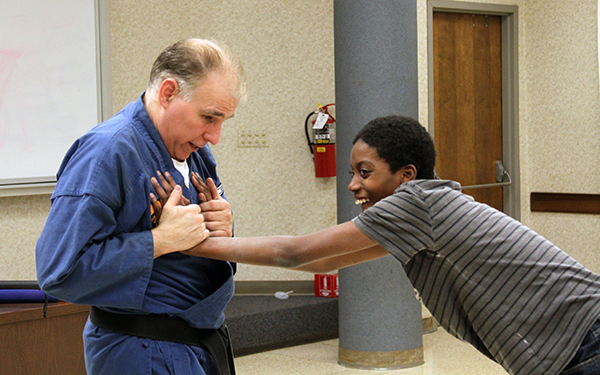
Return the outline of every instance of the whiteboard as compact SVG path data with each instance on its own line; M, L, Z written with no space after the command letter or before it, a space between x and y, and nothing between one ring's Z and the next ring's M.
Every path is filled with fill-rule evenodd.
M62 159L73 141L97 124L101 118L101 105L98 18L98 1L90 0L0 0L0 188L41 184L53 184Z

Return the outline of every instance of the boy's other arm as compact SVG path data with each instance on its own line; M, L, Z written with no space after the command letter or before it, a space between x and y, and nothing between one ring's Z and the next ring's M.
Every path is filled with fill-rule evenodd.
M388 256L391 254L389 252L379 245L374 245L374 246L351 253L322 259L292 269L299 271L303 271L313 273L327 273L336 271L342 268Z
M378 258L390 254L359 230L353 223L349 221L314 233L302 236L239 237L231 238L209 238L184 253L190 255L255 265L289 268L307 271L314 269L322 270L326 268L333 270L345 267L354 264Z

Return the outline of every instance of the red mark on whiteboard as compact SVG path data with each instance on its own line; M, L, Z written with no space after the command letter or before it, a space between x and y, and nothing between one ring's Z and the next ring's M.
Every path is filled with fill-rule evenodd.
M10 50L0 50L0 107L2 106L3 100L2 100L8 89L8 85L12 76L17 65L17 60L21 57L21 53L17 50L12 49Z

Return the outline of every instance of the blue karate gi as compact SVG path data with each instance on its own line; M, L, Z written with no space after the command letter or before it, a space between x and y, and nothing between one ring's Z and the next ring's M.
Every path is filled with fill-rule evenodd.
M196 328L219 328L225 319L223 310L233 295L235 264L174 253L153 259L153 246L150 193L154 191L149 178L167 170L182 188L184 195L193 203L197 203L197 193L193 186L186 187L144 106L141 96L109 120L97 126L76 141L66 154L58 173L58 182L51 198L52 204L48 219L36 246L36 262L38 282L45 292L59 299L79 304L93 305L112 312L144 314L148 313L167 314L184 319ZM88 320L84 332L87 374L216 374L214 366L203 350L197 347L122 335L97 327ZM214 157L206 145L187 160L191 171L197 172L205 179L210 176L220 186Z

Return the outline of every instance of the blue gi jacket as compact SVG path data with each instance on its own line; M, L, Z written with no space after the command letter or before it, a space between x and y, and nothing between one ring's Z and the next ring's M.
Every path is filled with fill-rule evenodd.
M186 187L145 108L141 96L109 120L97 126L74 143L67 153L60 167L49 216L36 247L37 280L45 292L59 299L75 303L97 306L110 311L125 313L160 313L182 318L196 328L218 328L225 319L223 311L233 294L234 264L175 253L153 259L152 221L149 194L154 191L149 178L167 170L182 187L184 195L193 203L197 203L197 193L193 186ZM147 373L153 369L160 373L163 367L173 373L203 374L203 369L196 369L205 359L201 348L125 336L100 329L88 321L84 334L87 374L112 373ZM188 162L191 171L196 171L205 179L210 176L220 186L216 170L216 161L207 145L189 157ZM173 370L182 366L179 372Z

